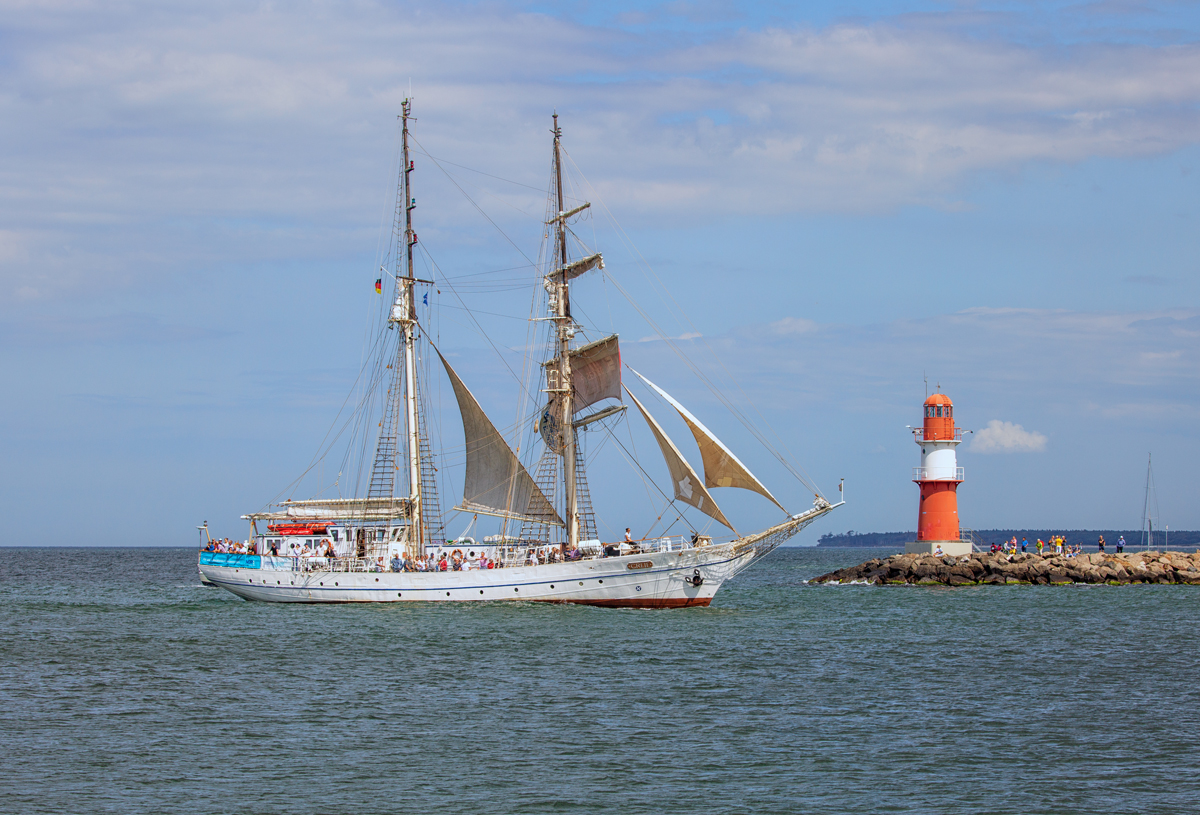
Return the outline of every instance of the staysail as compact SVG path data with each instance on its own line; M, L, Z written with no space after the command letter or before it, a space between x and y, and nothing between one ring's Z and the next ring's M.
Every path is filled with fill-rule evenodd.
M675 498L700 510L737 533L705 488L700 478L678 449L646 409L626 387L625 390L639 410L654 434L667 465L673 482Z
M701 453L706 487L735 487L759 493L777 505L782 510L787 511L769 491L745 466L736 455L680 403L652 382L635 370L629 369L677 410L693 434Z
M466 458L463 509L467 511L524 519L561 526L563 522L491 421L487 417L477 401L444 357L438 352L453 387L462 417L466 446Z

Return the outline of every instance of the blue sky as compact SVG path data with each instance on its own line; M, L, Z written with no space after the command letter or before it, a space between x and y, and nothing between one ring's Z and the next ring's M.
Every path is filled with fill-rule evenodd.
M1200 529L1194 463L1200 456L1200 281L1196 225L1200 172L1200 6L1193 3L567 3L141 4L0 5L0 293L2 495L13 543L73 543L80 528L91 543L185 544L201 519L225 535L243 534L238 516L275 496L305 468L357 374L392 190L400 99L416 96L418 231L426 251L449 276L516 268L537 253L548 163L549 111L560 111L577 195L598 203L580 232L605 252L608 276L584 279L578 297L591 328L621 332L627 362L688 403L795 512L807 505L804 491L683 367L636 314L612 283L634 294L670 335L701 334L678 345L761 419L828 495L846 477L850 503L809 532L914 529L918 454L904 427L918 422L926 375L954 398L962 425L990 433L962 445L961 516L970 527L1138 527L1147 454L1153 450L1162 524ZM510 424L516 383L446 290L435 299L439 337L500 425ZM659 509L617 458L597 462L595 493L611 528L650 527ZM485 312L527 314L527 289L476 290L459 278L463 297ZM765 500L717 493L739 530L776 519ZM479 319L499 348L523 344L524 322L486 314ZM466 190L498 226L487 223L457 189ZM682 447L687 431L661 416Z

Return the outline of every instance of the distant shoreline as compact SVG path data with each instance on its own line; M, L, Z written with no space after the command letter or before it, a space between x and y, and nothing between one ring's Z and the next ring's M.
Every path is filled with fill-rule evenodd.
M1019 543L1023 538L1028 539L1031 549L1038 539L1047 540L1053 535L1062 535L1068 544L1082 544L1086 547L1095 547L1101 534L1114 553L1117 540L1124 535L1126 548L1140 547L1142 531L1136 530L1083 529L982 529L972 531L976 542L983 547L1009 540L1015 536ZM885 548L902 547L905 543L916 539L916 531L859 533L851 531L843 534L826 533L819 538L816 546L822 548ZM1170 530L1166 536L1156 529L1153 539L1153 548L1158 549L1182 547L1191 548L1200 546L1200 531L1190 530Z

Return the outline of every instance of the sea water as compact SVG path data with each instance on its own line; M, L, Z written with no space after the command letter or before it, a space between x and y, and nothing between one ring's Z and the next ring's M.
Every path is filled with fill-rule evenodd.
M310 606L251 603L198 583L195 552L181 549L0 549L0 812L510 813L1182 813L1200 810L1196 769L1200 755L1200 586L936 587L808 586L805 579L887 551L781 549L724 587L709 609L638 611L515 603Z

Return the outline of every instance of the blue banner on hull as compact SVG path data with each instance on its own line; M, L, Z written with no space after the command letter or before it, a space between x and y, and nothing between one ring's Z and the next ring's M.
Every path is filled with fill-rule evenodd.
M240 568L257 569L261 568L261 558L257 555L211 552L200 552L200 564Z

